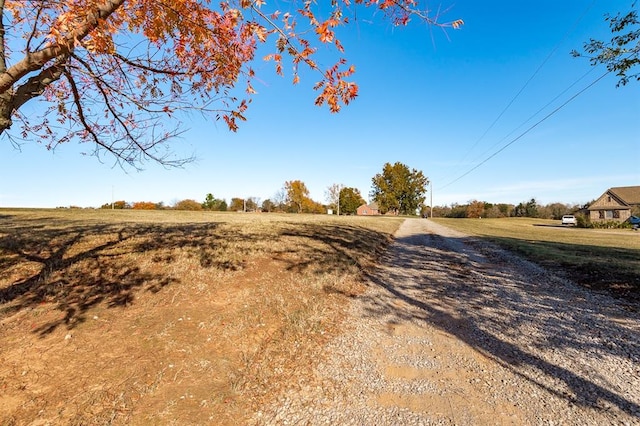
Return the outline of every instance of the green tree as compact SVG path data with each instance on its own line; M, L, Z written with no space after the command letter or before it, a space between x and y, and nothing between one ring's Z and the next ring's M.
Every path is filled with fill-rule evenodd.
M216 211L227 211L227 205L225 200L215 198L210 192L206 196L205 200L202 204L203 210Z
M284 188L286 192L287 196L287 202L299 213L303 213L303 208L309 199L309 191L306 186L302 181L298 180L285 182Z
M208 193L205 198L205 200L202 204L203 209L206 210L213 210L213 208L215 201L213 194L209 193Z
M605 15L605 19L609 24L613 37L608 41L603 41L591 39L584 46L584 54L577 51L572 51L573 57L587 57L593 66L605 65L608 71L615 72L619 79L616 86L625 85L631 80L640 81L640 74L635 67L640 63L640 23L636 7L637 1L632 1L631 10L627 14Z
M514 217L530 217L534 218L539 216L538 207L537 201L533 197L531 200L525 203L523 202L519 203L514 209L512 213Z
M341 214L356 214L357 208L365 203L365 201L361 195L358 189L349 187L345 187L341 189L340 193L340 210Z
M407 215L415 215L419 208L423 205L425 200L426 188L429 182L422 172L415 169L410 169L405 165L397 161L394 165L387 163L383 166L383 171L372 178L372 186L371 197L379 206L381 213L392 212Z

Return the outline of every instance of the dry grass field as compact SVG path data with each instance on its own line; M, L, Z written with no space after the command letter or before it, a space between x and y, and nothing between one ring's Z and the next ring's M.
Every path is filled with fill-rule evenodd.
M290 215L158 211L0 210L0 425L49 424L242 424L247 415L267 402L285 386L299 386L314 362L320 360L322 344L339 330L342 309L350 297L364 290L360 274L374 263L403 219Z
M640 302L640 232L627 229L587 229L563 226L557 221L527 218L481 219L439 219L433 219L439 223L468 234L492 241L537 263L585 287L598 291L603 291L630 302L637 307Z

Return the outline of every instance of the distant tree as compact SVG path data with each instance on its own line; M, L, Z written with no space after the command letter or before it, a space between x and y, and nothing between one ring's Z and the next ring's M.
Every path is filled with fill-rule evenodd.
M246 207L247 211L256 211L259 209L260 203L260 197L255 197L251 196L253 197L248 197L246 203Z
M504 217L504 216L501 212L498 206L493 204L487 203L485 203L485 207L483 215L483 217L490 218L497 218Z
M208 193L205 198L205 200L202 204L202 209L210 211L227 211L227 206L225 199L218 199L214 197L212 193Z
M273 198L274 210L272 211L277 211L282 212L286 211L287 195L286 189L283 187L278 191L274 194Z
M111 202L103 204L100 208L103 209L127 209L132 208L130 204L123 200L118 200L120 201Z
M394 165L387 163L383 166L383 171L372 178L372 190L370 194L372 199L377 203L382 213L391 212L407 215L415 215L417 211L425 201L426 187L429 181L422 172L415 169L410 169L405 165L397 161Z
M533 218L538 217L538 208L537 201L533 198L526 203L522 202L517 205L513 211L513 216L518 217L531 217Z
M444 205L446 206L433 206L433 217L448 217L448 213L451 211L451 207ZM431 209L429 209L430 214L431 213Z
M134 202L131 208L135 210L155 210L156 208L156 203L150 202Z
M245 211L245 199L243 198L232 198L229 206L229 210L234 211Z
M540 218L560 220L564 214L573 213L572 207L562 203L553 203L543 206L539 206L538 210L538 214Z
M468 204L466 211L466 214L468 218L479 218L483 216L485 211L485 202L474 200Z
M467 205L460 205L456 203L453 203L446 217L455 218L466 218L467 216Z
M309 198L305 198L303 202L302 213L322 214L326 214L326 206Z
M357 208L365 203L365 201L361 195L359 190L355 188L347 187L343 187L340 192L340 210L341 214L349 214L353 215L357 213Z
M192 199L187 199L179 201L172 207L176 210L200 211L203 210L202 205L202 204Z
M202 204L203 209L206 210L213 210L213 206L215 201L215 199L212 193L208 193L205 198L205 200Z
M636 7L637 1L632 1L630 12L623 14L619 13L614 16L606 14L605 19L609 24L613 36L610 41L602 41L591 39L584 46L584 54L577 51L572 51L573 57L587 57L593 66L605 65L608 71L615 72L619 79L616 87L627 84L631 80L640 81L640 72L635 68L640 62L640 22Z
M511 216L511 214L515 206L511 204L501 203L496 205L498 209L502 215L502 217L507 217Z
M526 207L524 203L525 202L520 202L514 209L512 212L512 216L515 217L525 217L526 215Z
M285 182L284 188L286 192L287 196L287 202L291 205L296 209L298 213L302 213L305 203L309 198L309 191L306 186L301 180L297 180Z
M275 204L269 199L267 199L262 202L261 208L263 212L271 212L275 211Z
M325 193L326 200L330 208L337 210L338 216L341 212L341 208L339 202L341 192L345 185L334 183L328 187Z

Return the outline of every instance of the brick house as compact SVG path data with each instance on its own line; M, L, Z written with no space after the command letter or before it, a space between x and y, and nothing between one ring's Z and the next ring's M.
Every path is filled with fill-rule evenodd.
M377 203L373 203L369 204L365 204L358 207L356 213L358 215L380 215L380 212Z
M640 208L640 186L630 186L626 187L614 187L609 189L591 204L588 208L590 220L593 222L604 221L616 221L623 222L631 217L633 208Z

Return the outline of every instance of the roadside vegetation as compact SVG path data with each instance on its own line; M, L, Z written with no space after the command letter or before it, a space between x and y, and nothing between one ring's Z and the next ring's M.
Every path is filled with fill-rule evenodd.
M375 263L403 219L388 217L352 217L323 215L226 213L201 211L87 210L5 210L0 210L0 359L0 424L171 424L176 418L187 424L242 424L245 415L255 411L286 386L321 385L300 382L299 378L321 357L322 344L340 329L343 309L348 299L364 290L360 274Z
M475 219L458 219L436 218L436 222L465 233L491 241L567 278L582 286L595 290L607 292L615 296L635 303L640 302L640 233L627 229L587 229L562 226L559 221L530 218Z

